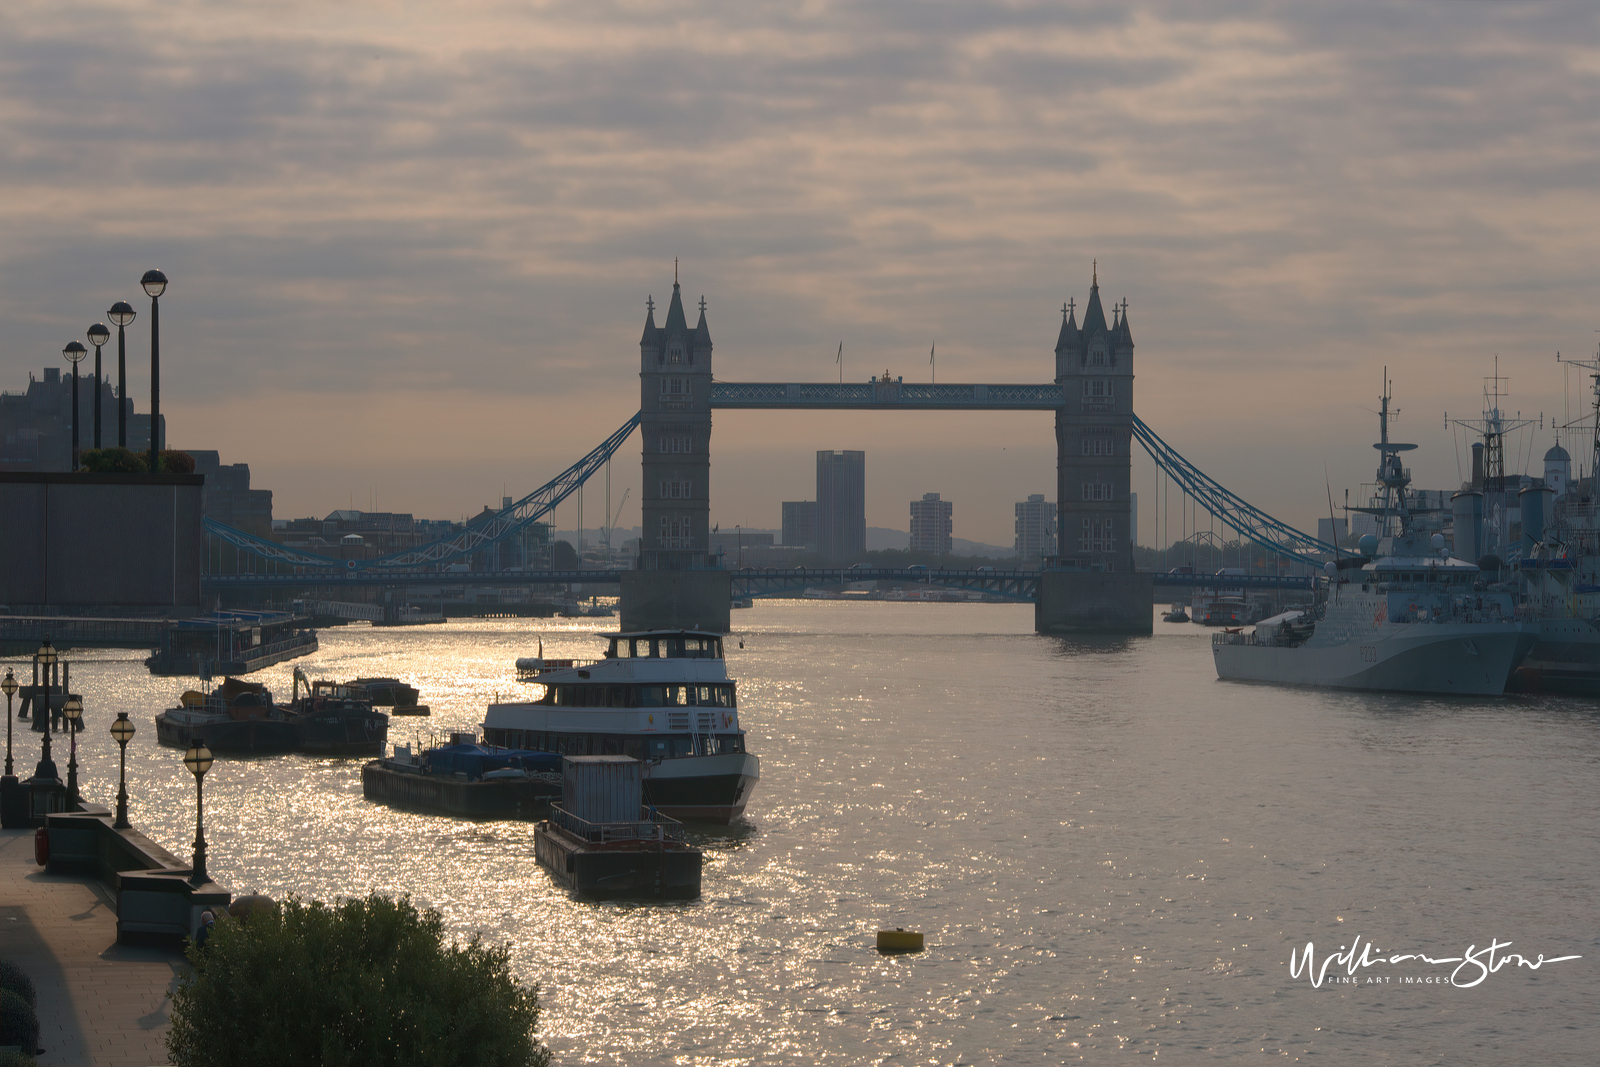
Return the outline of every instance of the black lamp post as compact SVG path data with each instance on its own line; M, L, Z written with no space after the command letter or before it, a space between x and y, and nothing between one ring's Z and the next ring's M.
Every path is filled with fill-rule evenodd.
M70 743L67 785L69 802L75 803L80 799L77 782L77 767L75 755L75 741L83 711L81 700L74 696L68 696L63 705L63 713L67 721Z
M191 885L200 886L209 880L205 868L206 846L203 834L203 778L213 761L211 752L197 736L185 754L183 762L195 777L197 786L197 828L193 854L193 871L190 879Z
M96 323L87 330L87 336L95 351L94 400L94 429L93 436L95 450L102 448L102 401L101 397L103 377L102 364L102 347L109 341L109 328L102 323Z
M128 796L125 785L126 747L136 732L134 724L128 719L127 711L118 712L116 720L111 724L110 731L120 748L121 754L116 812L113 828L120 829L131 829L127 812Z
M72 406L73 410L72 433L71 470L78 471L79 439L79 417L78 364L87 354L87 350L80 342L72 341L64 347L62 355L72 363L73 374L72 385Z
M51 739L52 713L50 706L52 669L57 661L58 655L47 636L34 656L35 664L42 668L43 682L42 688L44 692L44 720L42 757L35 770L35 778L58 778L51 751ZM37 702L36 704L35 724L37 728Z
M118 403L118 447L127 448L126 419L126 401L127 393L125 327L135 320L136 313L132 306L124 301L118 301L108 310L107 317L118 327L118 362L119 378L117 395Z
M141 285L151 299L152 307L151 334L151 399L150 422L150 456L149 467L151 473L159 473L160 430L159 391L159 299L168 284L168 278L159 269L151 269L142 276Z
M12 749L12 717L13 697L18 688L18 684L11 670L8 667L4 680L0 682L0 688L4 691L7 698L7 743L6 758L4 768L4 777L14 777Z

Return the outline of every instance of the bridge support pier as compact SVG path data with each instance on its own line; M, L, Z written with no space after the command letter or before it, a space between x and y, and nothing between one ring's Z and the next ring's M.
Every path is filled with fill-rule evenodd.
M1147 635L1153 633L1153 575L1148 573L1063 571L1046 570L1040 576L1035 607L1035 631L1041 634L1096 634Z
M732 576L729 572L709 570L635 570L621 573L621 629L627 631L653 629L700 629L725 633L730 631Z

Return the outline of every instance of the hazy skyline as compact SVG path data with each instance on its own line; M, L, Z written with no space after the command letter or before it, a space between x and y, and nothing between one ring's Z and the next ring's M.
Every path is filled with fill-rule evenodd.
M1303 529L1326 511L1323 465L1336 498L1370 478L1382 368L1389 367L1419 486L1453 485L1466 454L1442 416L1475 416L1496 354L1516 411L1562 420L1589 402L1585 383L1566 396L1556 358L1595 355L1600 16L1590 5L1409 3L1359 5L585 4L13 3L0 12L0 388L16 390L119 298L140 308L129 348L130 395L148 410L148 305L136 280L157 265L172 279L162 303L162 403L172 447L216 448L273 492L279 518L367 506L453 518L528 492L581 456L638 409L637 344L647 296L665 302L679 256L686 302L705 296L720 380L833 380L841 340L847 380L884 372L926 381L934 341L940 381L1048 381L1063 301L1085 302L1095 259L1106 300L1129 300L1139 414L1179 451L1236 492ZM934 491L953 501L956 537L1009 544L1013 503L1056 485L1050 416L717 412L713 437L712 521L776 528L779 501L812 497L816 449L866 450L869 524L904 529L909 501ZM1134 461L1143 539L1155 538L1157 484L1141 452ZM637 438L613 469L613 496L635 487L619 527L637 524ZM1554 438L1547 428L1518 447L1537 458ZM584 525L598 526L599 492L589 493Z

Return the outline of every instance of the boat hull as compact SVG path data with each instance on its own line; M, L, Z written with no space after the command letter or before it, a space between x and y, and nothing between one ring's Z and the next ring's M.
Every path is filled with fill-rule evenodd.
M1539 633L1538 640L1514 673L1510 689L1517 692L1545 692L1587 696L1600 695L1600 628L1588 620L1575 618L1553 618L1538 620Z
M469 818L534 820L545 817L551 804L561 799L561 783L534 779L503 779L472 781L450 775L435 775L390 766L381 760L375 760L362 767L363 794L367 799L398 807Z
M662 814L681 821L698 821L728 824L742 817L759 776L759 758L750 753L731 753L716 755L668 759L652 763L647 770L643 785L645 803L653 806Z
M549 870L553 879L576 896L592 900L692 900L701 896L702 854L700 850L667 841L616 846L593 845L577 840L545 822L535 827L535 854L537 862Z
M1498 695L1504 693L1514 670L1538 639L1534 627L1513 622L1499 625L1446 624L1390 625L1360 641L1321 646L1310 643L1290 648L1250 642L1245 635L1227 635L1212 644L1219 679L1360 690L1467 695Z
M220 753L276 754L295 751L299 746L298 730L293 722L266 718L201 720L174 716L168 711L155 716L158 743L175 747L187 748L196 737L201 738L210 750Z

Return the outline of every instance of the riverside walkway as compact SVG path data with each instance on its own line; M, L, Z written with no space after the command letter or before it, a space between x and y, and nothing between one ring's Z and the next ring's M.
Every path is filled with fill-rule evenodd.
M168 995L188 965L176 949L118 945L114 899L92 878L48 874L34 862L34 832L30 829L0 830L0 956L15 962L29 974L36 987L40 1025L40 1066L81 1065L88 1067L141 1067L169 1063L164 1041L170 1024Z

